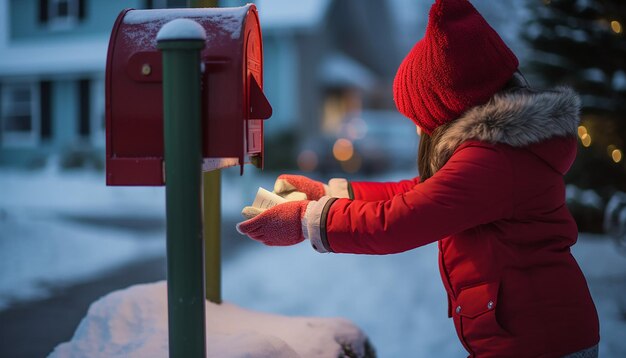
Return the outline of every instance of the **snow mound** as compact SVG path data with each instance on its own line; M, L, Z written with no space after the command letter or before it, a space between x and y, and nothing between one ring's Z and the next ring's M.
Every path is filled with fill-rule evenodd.
M367 339L360 329L345 319L330 318L288 317L250 311L228 303L218 305L206 302L207 357L257 357L261 358L324 357L341 357L348 351L358 357L369 356ZM54 358L77 357L168 357L167 300L166 281L155 283L138 285L108 294L91 305L87 314L80 323L71 341L60 344L48 357Z
M196 22L192 20L183 18L178 18L167 23L161 28L157 34L157 41L172 40L206 40L206 33L204 28Z

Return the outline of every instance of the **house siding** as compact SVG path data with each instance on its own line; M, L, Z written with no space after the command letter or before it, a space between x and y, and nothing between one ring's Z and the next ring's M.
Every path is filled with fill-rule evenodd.
M109 33L118 14L124 8L141 8L144 2L140 0L108 1L85 1L85 18L74 26L66 29L57 29L39 21L39 0L9 0L10 23L9 42L16 42L35 39L38 41L55 40L62 40L64 41L91 35L101 35L104 33Z
M294 128L297 124L296 119L299 118L297 97L299 92L299 78L296 48L297 37L291 34L286 34L273 37L266 37L263 44L264 48L264 92L273 108L273 114L270 124L265 126L265 134L272 135L279 131Z
M92 108L97 101L91 96L88 101L90 108L80 108L80 80L101 80L104 76L105 66L94 71L92 65L90 69L72 68L72 72L60 70L42 72L37 68L32 68L32 74L23 73L16 76L8 72L0 77L0 87L5 83L35 83L38 87L44 82L50 95L48 104L40 109L49 113L41 113L41 118L48 117L46 123L41 122L42 127L39 134L40 139L36 146L24 147L15 147L4 145L0 142L0 165L35 167L43 164L52 153L61 154L65 151L80 146L89 145L98 150L104 150L104 138L96 138L96 136L104 137L104 133L96 127L99 122L95 117L101 115ZM84 0L85 17L75 25L67 28L56 28L40 21L39 0L5 0L7 24L0 24L0 35L5 41L0 46L5 46L9 52L12 46L29 47L45 44L49 48L59 43L60 49L65 44L86 39L108 37L117 16L125 8L143 8L145 0L130 0L118 1ZM80 115L95 116L87 121L83 120L82 136L79 127L81 123ZM72 64L72 53L67 55L67 62ZM102 90L98 94L103 95Z
M75 80L68 79L55 81L52 86L52 110L54 141L53 146L58 149L62 149L76 143L78 136L78 128L77 124L78 112L78 88Z

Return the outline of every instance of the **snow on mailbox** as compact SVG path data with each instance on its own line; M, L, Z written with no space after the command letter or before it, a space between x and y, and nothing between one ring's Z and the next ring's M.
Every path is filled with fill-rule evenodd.
M156 34L165 23L177 18L187 18L196 21L207 31L206 48L201 52L202 76L202 149L204 161L203 170L211 170L236 165L252 163L261 168L263 155L263 120L271 117L272 109L263 92L263 60L261 31L256 8L252 3L243 7L231 8L168 9L158 10L125 10L120 13L113 27L108 50L106 70L106 163L107 185L164 185L164 170L162 64L161 55L157 49Z

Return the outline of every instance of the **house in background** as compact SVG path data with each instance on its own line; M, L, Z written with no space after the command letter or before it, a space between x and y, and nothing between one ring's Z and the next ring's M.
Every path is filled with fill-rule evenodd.
M402 7L408 3L404 0L375 1L310 0L304 1L279 0L257 0L264 42L264 91L274 109L274 114L265 126L266 140L273 145L265 147L269 164L276 155L283 155L287 150L292 157L307 158L308 163L297 162L301 170L358 171L362 164L338 160L332 155L334 145L338 139L351 141L354 153L360 146L365 157L373 157L364 152L375 152L380 160L389 162L396 153L392 142L374 133L378 128L385 127L385 134L396 133L400 142L408 137L407 142L417 143L414 126L397 112L393 103L391 85L398 65L408 49L398 33L415 28L396 18ZM281 143L282 137L272 143L272 138L282 132L296 133L296 145ZM221 1L225 6L239 6L246 2L241 0ZM403 151L413 157L415 153L409 143L409 150ZM373 130L366 134L368 126ZM412 158L409 165L415 165Z
M0 165L23 166L39 166L52 155L71 157L72 152L90 153L92 159L102 162L105 142L104 119L104 76L106 56L111 28L119 12L126 7L142 8L176 6L184 6L186 1L143 0L108 1L97 0L0 0Z
M61 158L68 165L80 165L85 158L101 163L104 155L104 72L109 36L116 17L123 8L186 7L186 0L0 0L0 166L40 166L51 157ZM301 0L257 0L264 39L265 91L274 108L274 115L266 124L266 139L288 130L296 132L300 143L324 134L339 136L346 120L364 111L373 109L387 112L393 108L390 86L395 70L404 53L399 45L393 7L404 0L378 1ZM222 0L220 6L239 6L248 1Z
M337 127L336 118L341 116L342 109L349 110L355 107L381 106L381 101L376 100L381 88L390 89L390 83L403 54L398 43L391 5L395 1L287 0L256 0L254 4L258 7L264 43L264 90L274 109L274 115L268 122L266 133L294 128L306 135L332 129ZM240 6L250 1L242 0L225 0L220 2L224 6ZM387 90L383 107L392 108L391 92Z

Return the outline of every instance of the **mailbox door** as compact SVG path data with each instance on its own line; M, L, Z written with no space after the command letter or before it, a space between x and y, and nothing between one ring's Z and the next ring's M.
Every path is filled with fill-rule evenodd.
M262 92L263 84L263 56L261 31L257 13L254 11L254 16L249 16L246 22L245 31L245 60L244 64L245 68L244 73L246 100L246 110L244 118L245 130L244 134L245 142L245 151L251 163L260 168L263 168L263 154L264 148L263 119L269 117L258 115L263 111L261 107L266 107L262 103L266 104L270 108ZM263 101L259 101L262 97Z
M245 73L246 93L251 93L251 87L253 80L262 88L263 87L262 68L262 51L259 31L248 31L246 45L246 69ZM246 120L247 128L247 147L246 149L248 154L254 154L261 153L263 148L263 120L252 118L253 107L251 108L251 103L248 103L246 108L250 108L247 112Z

